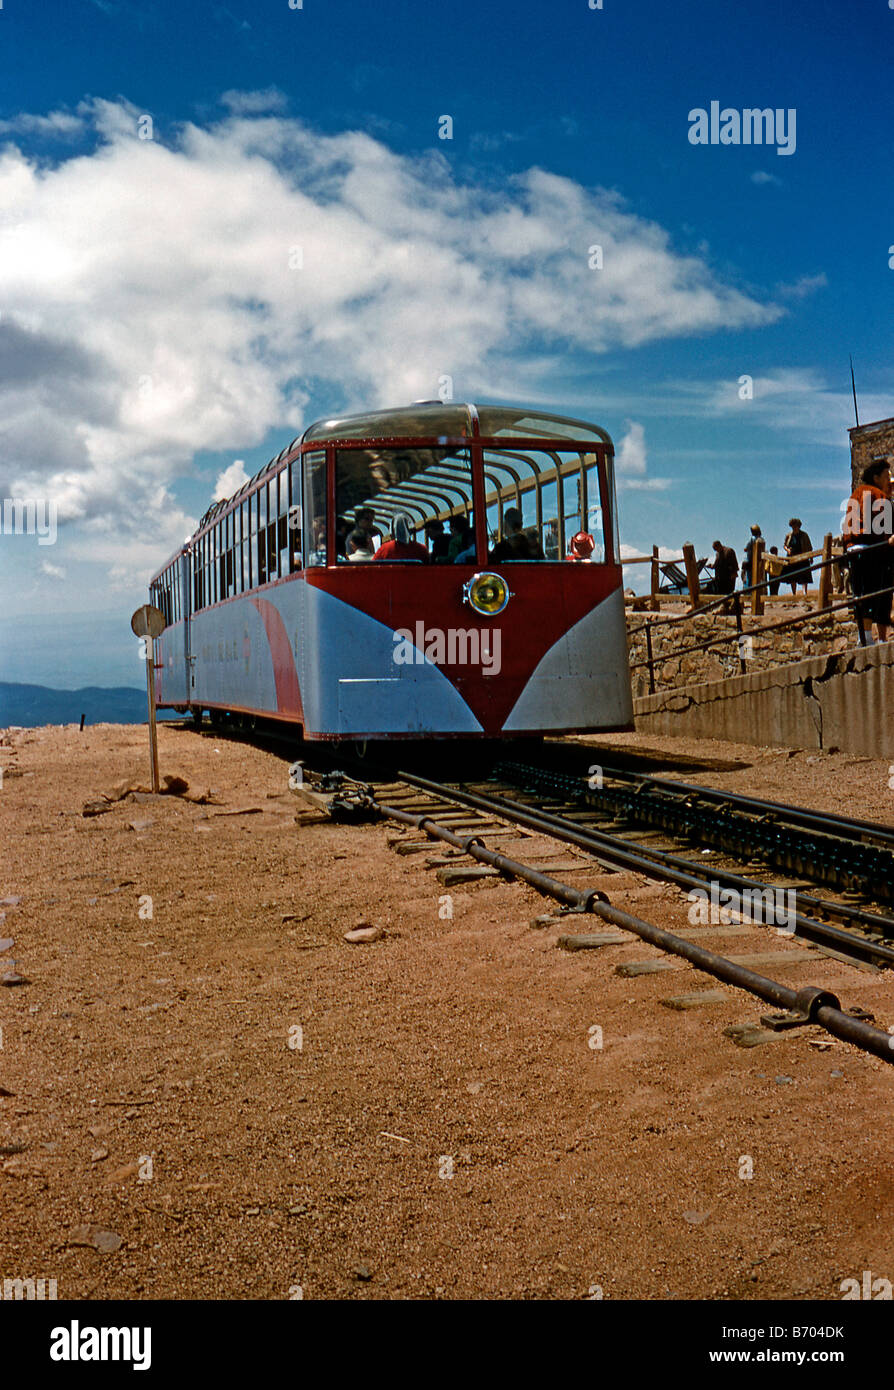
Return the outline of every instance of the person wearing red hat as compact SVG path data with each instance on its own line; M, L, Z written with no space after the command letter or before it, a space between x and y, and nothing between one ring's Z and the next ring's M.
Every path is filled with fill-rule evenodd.
M594 539L589 533L579 532L572 538L566 558L567 561L578 562L589 562L595 547Z

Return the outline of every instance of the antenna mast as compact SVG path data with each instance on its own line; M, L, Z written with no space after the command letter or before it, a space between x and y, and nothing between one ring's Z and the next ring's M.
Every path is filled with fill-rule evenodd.
M856 425L859 429L860 424L859 420L854 373L853 360L851 354L849 356L852 384L852 389L854 404Z

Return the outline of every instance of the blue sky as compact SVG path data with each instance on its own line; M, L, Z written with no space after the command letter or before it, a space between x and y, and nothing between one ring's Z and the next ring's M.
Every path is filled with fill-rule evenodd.
M622 541L634 551L692 540L704 555L715 535L742 548L753 520L778 544L794 512L814 538L837 528L849 478L846 429L853 423L847 353L854 353L862 420L894 416L894 251L892 54L894 11L885 0L691 1L617 0L447 5L267 0L219 5L120 0L6 0L0 13L0 497L52 498L59 510L56 544L0 534L0 678L60 685L140 683L128 615L145 597L146 578L204 512L222 474L251 473L314 417L436 395L439 375L451 373L457 399L527 401L603 423L619 448ZM793 154L767 144L691 144L689 111L720 107L795 110ZM603 245L603 269L588 267L590 245ZM437 138L441 116L452 116L453 139ZM753 399L740 400L739 377L753 378ZM303 268L289 268L289 252L301 245Z

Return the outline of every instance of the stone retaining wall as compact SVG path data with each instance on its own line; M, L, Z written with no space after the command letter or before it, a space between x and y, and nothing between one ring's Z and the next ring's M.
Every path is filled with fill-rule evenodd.
M686 684L717 681L741 674L734 616L711 612L683 623L659 623L652 628L656 692ZM814 656L838 655L856 647L858 640L856 626L847 609L829 616L810 618L798 625L760 635L764 626L806 612L805 607L768 605L762 618L754 618L749 614L743 618L746 640L743 649L748 673L773 670L778 666ZM627 622L631 664L647 660L647 649L644 628L649 618L642 613L628 612ZM634 698L649 694L649 675L647 667L639 666L631 674ZM708 650L679 656L680 649L726 635L732 639Z

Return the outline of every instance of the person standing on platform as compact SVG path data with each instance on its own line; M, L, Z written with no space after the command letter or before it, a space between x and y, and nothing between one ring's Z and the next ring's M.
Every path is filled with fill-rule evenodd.
M744 559L742 569L742 578L743 588L747 589L754 581L754 553L756 546L756 541L762 537L760 525L755 524L750 527L751 536L744 549Z
M735 551L732 547L722 545L719 540L715 540L712 547L716 553L716 557L711 567L714 572L716 594L730 595L734 592L739 566Z
M806 595L812 572L810 565L798 565L798 559L800 555L809 553L813 548L809 535L802 528L800 519L792 518L789 522L790 530L784 541L784 550L789 559L785 574L785 581L791 585L793 596L797 591L797 587L802 584Z
M765 559L765 566L768 578L769 595L778 596L781 578L786 562L778 555L778 547L772 545Z
M861 480L849 501L842 531L849 562L854 596L858 598L894 587L894 521L892 503L891 457L876 459L862 471ZM888 592L856 604L856 610L863 622L867 618L875 624L878 642L888 642L892 636L891 619L892 594ZM871 627L868 641L872 644Z

